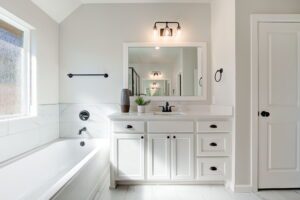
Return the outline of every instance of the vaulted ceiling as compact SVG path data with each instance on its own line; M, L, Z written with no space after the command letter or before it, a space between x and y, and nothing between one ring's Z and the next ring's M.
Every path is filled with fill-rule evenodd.
M68 16L79 7L84 4L107 3L208 3L212 1L213 0L30 0L34 3L50 16L52 18L57 22L60 23Z

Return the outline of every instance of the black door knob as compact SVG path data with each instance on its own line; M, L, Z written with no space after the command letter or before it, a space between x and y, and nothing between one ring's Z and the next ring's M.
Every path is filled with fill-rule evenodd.
M270 115L270 113L266 111L262 111L261 114L262 117L269 117Z

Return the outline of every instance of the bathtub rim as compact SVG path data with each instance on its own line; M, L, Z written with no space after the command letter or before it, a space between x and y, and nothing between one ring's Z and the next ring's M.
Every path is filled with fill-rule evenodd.
M48 147L55 143L62 141L75 140L79 140L77 141L84 140L101 140L101 138L58 138L54 140L45 144L35 147L29 150L12 157L6 160L0 162L0 170L5 167L26 157L31 155L32 154Z
M77 163L74 165L52 185L39 196L38 199L50 199L74 177L91 159L98 153L101 148L101 145L98 145L89 152ZM5 167L10 165L22 159L48 147L55 143L63 141L87 141L91 140L92 141L96 141L100 143L101 139L102 138L58 138L58 139L30 150L19 155L11 158L1 163L0 164L0 170Z
M100 146L97 146L90 152L79 162L75 165L65 174L53 185L49 188L48 189L44 194L39 197L39 199L50 199L66 185L85 165L87 165L90 160L98 153L101 148ZM92 140L96 140L100 141L100 139L89 139ZM78 139L76 140L80 140L82 139ZM70 139L73 140L75 139Z

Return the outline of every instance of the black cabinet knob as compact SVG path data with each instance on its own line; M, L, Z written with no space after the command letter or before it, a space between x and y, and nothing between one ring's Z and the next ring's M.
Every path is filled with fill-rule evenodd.
M217 145L217 143L213 142L209 144L211 145L209 146L216 147Z
M173 136L174 139L176 139L176 136Z
M262 111L261 114L262 117L269 117L270 115L270 113L266 111Z
M167 136L167 139L171 138L169 137L171 136Z
M127 125L126 128L128 129L132 129L134 127L131 125Z
M211 169L209 170L213 171L217 171L217 167L213 166L209 168Z
M211 127L209 128L217 128L217 125L213 124L209 126Z
M144 139L144 136L141 136L141 139Z

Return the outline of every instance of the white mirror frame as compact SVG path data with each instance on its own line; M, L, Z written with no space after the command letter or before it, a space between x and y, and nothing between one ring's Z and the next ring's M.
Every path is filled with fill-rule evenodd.
M208 61L207 54L207 43L205 42L195 42L173 43L159 43L144 42L140 43L124 43L123 46L123 88L128 88L128 67L129 69L128 62L128 49L132 47L151 47L155 48L156 46L163 47L197 47L202 49L202 50L198 56L199 57L204 58L199 60L198 61L198 66L201 66L202 70L203 78L203 92L202 96L147 96L147 99L149 99L153 101L202 101L207 100L207 68L208 64L207 59ZM135 97L130 97L133 98Z

